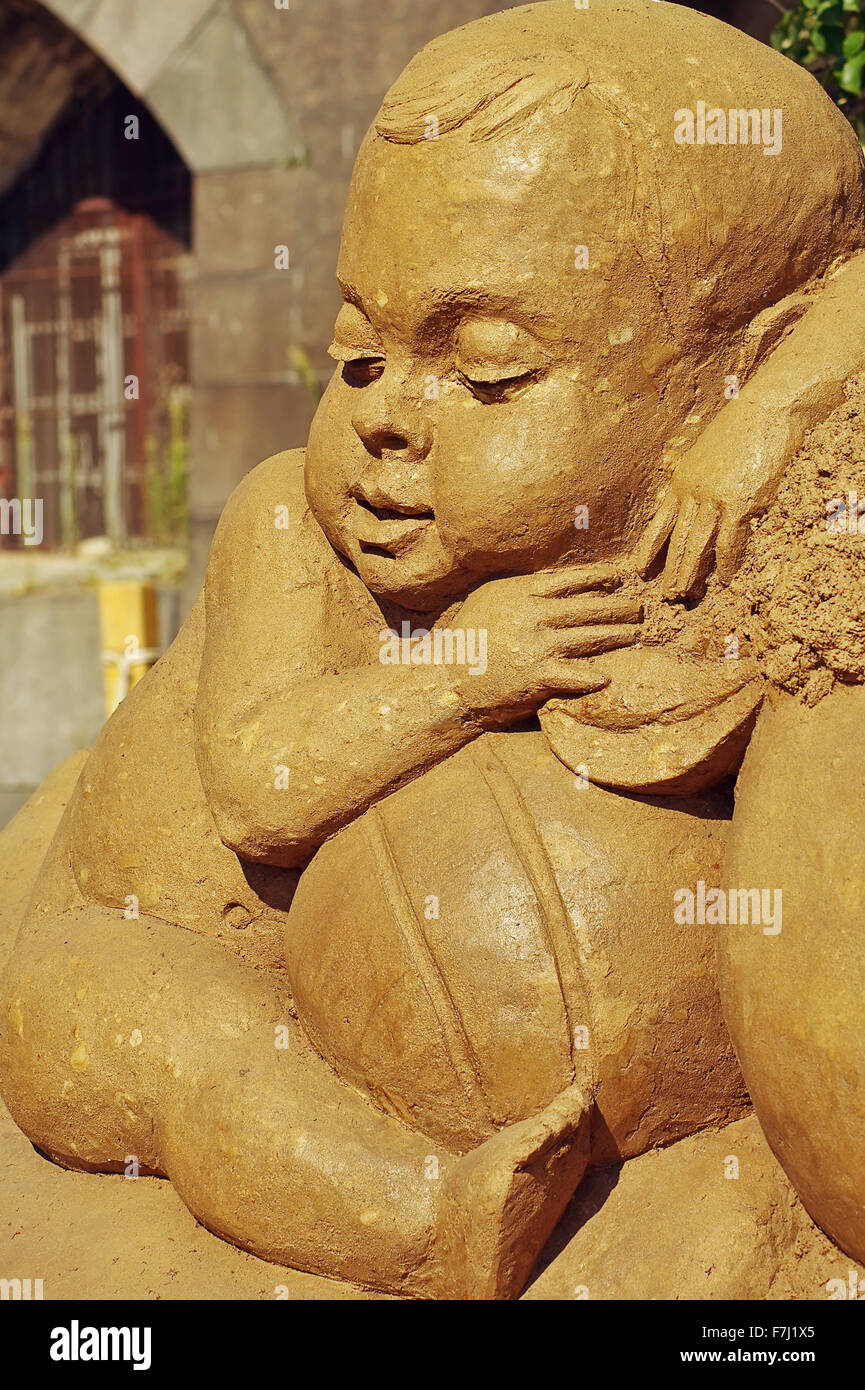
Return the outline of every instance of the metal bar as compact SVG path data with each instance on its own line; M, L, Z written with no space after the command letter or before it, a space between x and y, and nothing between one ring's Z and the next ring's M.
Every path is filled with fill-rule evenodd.
M126 522L124 500L125 439L122 308L119 277L120 249L115 245L106 245L100 251L100 274L102 294L102 325L100 361L102 397L102 438L104 462L104 513L107 535L116 546L122 545L126 537Z
M64 546L73 548L78 536L78 528L71 428L71 368L70 345L71 300L70 257L66 245L60 244L57 262L58 286L58 328L55 340L55 354L57 387L56 406L56 428L59 478L61 535Z
M138 462L143 472L146 459L147 413L149 393L146 370L144 344L145 320L145 308L147 293L145 273L144 218L139 216L134 219L131 242L132 264L132 302L134 371L138 382L138 398L135 405L135 413Z
M24 298L20 295L11 295L13 400L15 409L16 461L16 494L22 498L35 498L32 423L30 416L31 378L30 349L27 329Z

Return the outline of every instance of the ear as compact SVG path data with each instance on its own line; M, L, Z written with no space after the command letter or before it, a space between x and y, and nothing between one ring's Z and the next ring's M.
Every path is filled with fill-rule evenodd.
M758 313L745 330L736 374L742 384L748 379L783 340L814 301L814 295L800 291L796 291Z

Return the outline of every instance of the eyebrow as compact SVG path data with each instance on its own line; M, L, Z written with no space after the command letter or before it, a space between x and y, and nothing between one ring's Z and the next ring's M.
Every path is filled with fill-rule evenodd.
M470 313L481 311L485 316L504 316L543 345L547 342L543 332L544 327L551 330L551 337L557 339L562 337L560 325L547 315L539 312L526 312L511 294L479 288L474 289L463 287L449 287L436 293L436 301L425 314L422 308L418 311L417 325L418 331L443 326ZM372 326L372 318L365 308L362 297L355 287L336 276L345 302L356 308ZM540 325L541 333L536 331Z
M351 309L355 310L370 328L374 333L374 329L371 320L361 305L353 300L346 299L341 305L337 315L337 320L345 309Z

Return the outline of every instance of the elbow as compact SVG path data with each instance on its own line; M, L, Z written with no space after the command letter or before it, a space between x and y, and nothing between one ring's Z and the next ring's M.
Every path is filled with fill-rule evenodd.
M252 862L291 869L304 867L316 846L309 847L300 827L294 828L285 792L280 792L278 804L273 804L273 797L262 793L262 786L268 787L261 768L250 768L248 756L238 759L236 748L228 741L217 742L212 736L200 740L197 749L198 768L204 794L217 835L224 846L239 857Z
M230 745L216 750L211 743L203 758L199 749L199 764L206 797L217 833L223 845L243 860L270 866L298 870L304 868L319 846L342 824L342 818L333 816L333 807L315 804L317 799L308 795L299 796L295 788L275 783L270 769L250 760L248 755L238 758L236 748Z
M221 843L240 858L249 862L287 869L303 869L309 861L320 843L313 840L299 828L294 829L288 824L282 824L278 827L264 823L260 817L252 815L236 806L217 801L211 804L211 812Z

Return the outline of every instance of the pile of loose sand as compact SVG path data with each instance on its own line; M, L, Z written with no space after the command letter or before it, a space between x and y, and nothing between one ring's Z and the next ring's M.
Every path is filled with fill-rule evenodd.
M768 681L814 705L838 682L865 682L865 375L847 384L844 402L809 435L790 464L771 509L753 521L742 564L728 587L712 575L702 602L691 608L661 603L657 579L645 590L646 640L705 659L729 655L730 638L737 639L739 656L755 659ZM841 500L840 523L826 524L831 503Z

